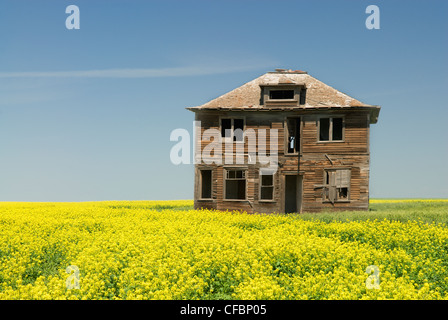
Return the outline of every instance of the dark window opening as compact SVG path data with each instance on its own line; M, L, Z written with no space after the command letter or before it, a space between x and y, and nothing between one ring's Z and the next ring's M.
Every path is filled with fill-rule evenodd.
M288 138L287 143L287 153L296 153L300 151L300 118L288 118L287 121Z
M319 123L319 141L343 141L343 120L342 116L337 118L320 118Z
M292 99L294 99L294 90L270 90L269 93L269 98L273 100Z
M201 170L201 198L204 199L211 199L212 197L212 170Z
M343 119L341 118L333 118L332 121L333 121L332 134L332 140L343 140Z
M244 119L234 119L234 141L243 141Z
M236 200L244 200L246 197L246 181L245 170L226 170L225 193L225 199Z
M226 199L228 199L233 200L231 199L240 200L244 200L245 198L245 180L230 180L226 182Z
M260 200L273 200L273 192L274 188L273 183L273 175L271 174L267 175L265 174L261 176L260 197Z
M234 142L235 141L243 141L244 135L243 136L244 126L244 119L237 119L223 118L225 119L221 119L221 137L224 138L232 138Z
M319 130L320 128L319 136L319 140L322 141L329 141L330 123L330 118L322 118L320 119Z
M306 89L301 89L300 94L300 99L299 104L302 105L306 104Z
M231 119L221 119L221 137L225 138L226 137L231 137Z
M340 200L344 200L348 199L348 189L347 187L343 187L341 188L337 188L338 193L337 194L337 198Z

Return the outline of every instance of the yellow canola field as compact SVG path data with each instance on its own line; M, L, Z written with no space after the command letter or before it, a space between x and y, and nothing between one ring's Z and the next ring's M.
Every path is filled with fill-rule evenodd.
M193 201L109 201L76 203L0 203L0 299L448 299L448 229L445 225L427 224L422 222L364 221L326 223L318 220L306 221L291 215L252 215L240 213L189 210ZM365 272L368 266L376 266L379 272L376 276ZM78 275L65 273L68 266L75 266L79 271ZM366 282L369 276L370 282L379 284L379 289L369 287ZM71 286L74 277L79 281L75 287Z

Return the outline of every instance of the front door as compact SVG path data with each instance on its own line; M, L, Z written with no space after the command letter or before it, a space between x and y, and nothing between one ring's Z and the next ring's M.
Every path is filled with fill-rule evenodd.
M285 204L284 202L285 213L292 213L296 212L301 213L302 193L302 176L295 174L285 175Z

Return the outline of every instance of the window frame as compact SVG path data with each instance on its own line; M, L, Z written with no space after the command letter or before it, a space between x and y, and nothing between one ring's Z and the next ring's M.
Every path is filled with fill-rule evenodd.
M341 143L345 142L345 128L346 126L345 115L322 115L318 117L317 122L317 142L320 143ZM342 118L342 140L333 140L333 119L336 118ZM320 135L321 119L323 118L329 118L329 140L320 140Z
M226 201L235 201L239 202L248 200L247 196L248 184L248 168L246 167L224 167L223 170L223 200ZM229 179L227 178L228 172L229 171L243 171L244 173L245 186L244 193L245 196L244 199L228 199L227 196L227 181L230 180L244 180L242 179L233 178Z
M199 182L198 199L202 201L209 201L214 200L213 195L213 190L214 190L213 186L213 182L214 172L213 168L205 167L201 168L198 168L199 174ZM202 175L202 171L210 171L210 198L203 198L202 195L202 182L203 180Z
M323 173L323 180L322 191L323 189L322 197L322 201L323 203L346 203L351 202L351 188L352 168L350 167L340 167L336 168L324 168ZM339 186L335 184L335 195L336 199L332 202L331 200L326 197L326 192L333 186L329 183L331 182L327 183L327 172L332 172L341 171L344 170L348 171L348 185L346 186L347 190L347 198L345 199L338 199L337 196L337 190L340 188L345 188L345 186Z
M244 133L246 129L246 117L244 116L220 116L219 119L219 129L222 141L225 142L244 143ZM234 121L235 119L242 120L243 122L243 133L242 140L234 140L235 135L234 134ZM222 120L224 119L230 119L231 121L231 136L229 137L223 137L222 134Z
M290 84L285 83L281 84L264 84L260 85L261 89L261 104L262 104L268 107L271 106L281 105L294 106L299 106L300 102L300 95L303 85L299 84ZM294 94L292 99L270 99L270 91L276 91L278 90L293 90Z
M275 185L276 173L274 172L267 174L272 176L272 185L268 186L263 186L262 183L262 176L261 171L260 169L259 178L258 197L258 201L261 202L276 202L275 197ZM261 196L262 187L271 187L272 189L272 199L262 199Z
M289 116L285 117L284 124L284 155L287 156L297 155L302 152L302 142L301 144L303 129L303 121L302 117L299 115L297 116ZM288 119L292 119L299 120L299 146L298 151L296 147L295 149L296 149L294 153L292 153L288 152L289 146L288 148L289 142L288 140L289 136L289 132Z

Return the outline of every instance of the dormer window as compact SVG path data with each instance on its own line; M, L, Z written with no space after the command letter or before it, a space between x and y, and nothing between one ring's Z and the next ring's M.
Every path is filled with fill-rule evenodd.
M260 104L267 106L275 106L286 107L290 106L292 107L300 105L302 100L301 95L305 86L297 84L279 84L277 85L261 85L262 90L261 91Z
M269 99L272 100L293 100L295 95L294 90L270 90L269 93Z

